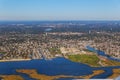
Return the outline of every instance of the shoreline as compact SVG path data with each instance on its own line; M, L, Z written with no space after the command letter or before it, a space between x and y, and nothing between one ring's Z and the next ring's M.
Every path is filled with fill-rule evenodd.
M32 59L11 59L9 60L0 60L0 62L7 62L18 61L28 61Z

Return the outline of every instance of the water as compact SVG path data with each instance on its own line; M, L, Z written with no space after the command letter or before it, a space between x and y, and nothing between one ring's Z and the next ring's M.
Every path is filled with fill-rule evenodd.
M45 29L46 32L48 32L52 30L52 28L49 28Z
M120 68L120 66L108 67L101 67L99 68L91 67L87 65L80 63L73 62L64 58L60 57L56 58L55 58L51 60L47 60L43 59L39 60L23 61L16 62L18 61L10 62L0 62L0 75L3 74L3 75L6 74L4 75L9 74L18 74L20 75L27 80L36 80L34 79L33 79L26 75L21 73L17 73L16 70L17 69L35 69L37 70L39 74L43 74L52 76L55 75L67 75L71 76L69 75L80 76L85 75L92 74L92 71L95 70L105 70L105 73L92 77L95 78L106 78L112 74L112 69L115 68ZM62 79L58 79L61 80L69 80L69 78L60 78Z
M105 57L109 59L110 60L112 60L120 62L120 59L115 58L108 55L103 51L97 50L96 49L89 46L86 47L86 48L91 51L97 53L97 54Z
M0 74L16 74L16 71L14 70L19 69L34 69L39 70L37 71L41 74L52 75L61 75L59 74L68 75L77 75L75 76L80 75L84 75L93 73L92 72L91 66L90 68L88 65L87 65L80 63L75 63L68 60L64 58L59 58L61 57L57 58L56 58L52 60L43 60L45 59L37 60L26 61L14 62L1 62L0 65Z

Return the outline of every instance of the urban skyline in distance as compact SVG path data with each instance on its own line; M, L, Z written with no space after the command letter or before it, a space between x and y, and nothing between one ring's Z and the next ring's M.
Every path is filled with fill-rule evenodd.
M80 80L84 80L88 79L91 80L120 80L120 0L0 0L0 80Z
M120 20L120 0L18 0L0 0L0 20L6 21L10 21L12 20L16 21L29 20Z

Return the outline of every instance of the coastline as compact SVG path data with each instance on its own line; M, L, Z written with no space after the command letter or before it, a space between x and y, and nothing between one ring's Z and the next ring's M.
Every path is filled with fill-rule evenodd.
M18 61L28 61L32 59L11 59L9 60L0 60L0 62L7 62Z
M120 69L118 68L119 69L115 69L111 70L113 71L113 74L107 78L110 78L108 79L113 78L114 79L120 76Z
M54 78L58 77L58 78L65 77L66 79L67 77L72 77L72 78L84 78L84 79L91 79L93 76L96 76L105 72L105 71L101 69L100 70L95 70L93 71L93 74L89 74L89 75L83 75L83 76L66 76L66 75L63 75L61 76L61 75L58 75L58 76L52 76ZM119 69L116 69L114 70L114 74L111 75L107 77L108 79L113 79L113 78L116 78L117 76L120 75L119 71L118 71ZM49 77L52 77L47 75L38 74L36 71L34 77L36 78L36 76L39 76L41 78L41 77L43 78L44 76L46 80L51 79ZM13 77L13 78L16 77L16 75L12 74L11 75L2 75L2 76L0 75L1 77L3 76L4 79L4 76L6 76L7 77L8 76L9 78ZM16 61L17 60L17 61L25 61L25 60L31 60L31 59L11 59L10 61L12 60L13 61L13 60ZM16 70L22 70L22 71L26 71L31 73L31 69L24 69L23 67L22 69L16 69ZM2 71L2 66L1 66L1 71ZM7 79L7 80L12 80L12 79ZM42 65L39 62L40 66ZM37 68L34 69L37 71ZM33 76L33 73L29 75L32 75ZM8 64L8 63L5 63L5 64ZM8 67L6 67L6 70ZM46 79L47 77L48 79ZM23 63L20 63L23 64ZM7 60L8 61L8 60ZM36 61L36 60L35 60ZM43 61L44 61L44 60ZM2 62L1 62L2 63ZM41 62L42 63L42 62ZM3 65L3 64L2 64ZM25 65L26 65L26 64ZM11 66L10 66L11 67ZM117 71L117 72L116 72ZM36 73L37 73L37 74ZM36 76L35 76L36 75ZM44 79L43 79L44 80ZM52 80L52 79L51 80Z

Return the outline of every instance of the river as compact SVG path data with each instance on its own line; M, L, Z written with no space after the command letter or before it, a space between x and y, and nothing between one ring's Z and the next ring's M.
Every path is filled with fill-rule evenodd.
M108 55L103 51L97 50L95 48L88 46L86 46L87 49L98 54L99 55L103 56L109 59L110 60L112 60L120 62L120 59L115 58Z

